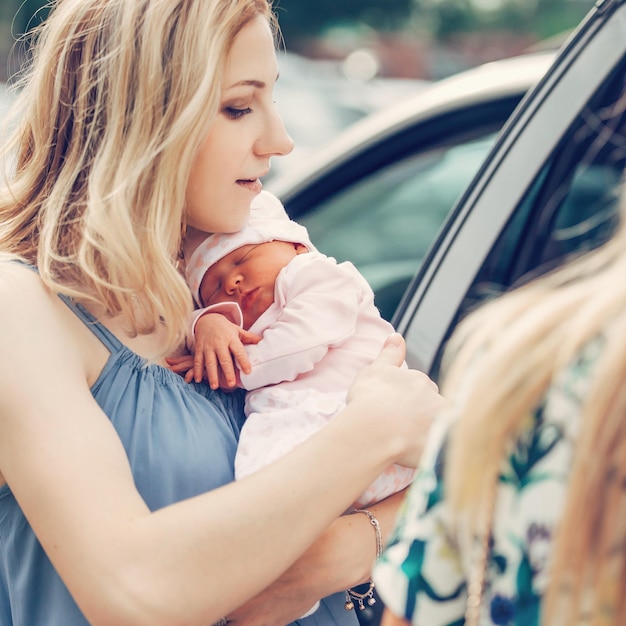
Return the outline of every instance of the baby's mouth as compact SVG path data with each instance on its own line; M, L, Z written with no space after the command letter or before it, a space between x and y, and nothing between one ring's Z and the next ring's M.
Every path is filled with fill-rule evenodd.
M242 297L240 304L242 311L245 311L250 308L250 307L256 299L258 294L259 288L254 288L244 293Z

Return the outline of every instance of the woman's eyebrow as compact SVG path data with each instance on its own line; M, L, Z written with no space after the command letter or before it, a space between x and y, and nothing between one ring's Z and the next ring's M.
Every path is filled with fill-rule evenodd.
M245 79L237 82L226 88L230 89L241 86L252 86L258 88L265 88L266 82L253 79Z
M231 89L240 86L252 86L256 88L262 89L266 87L266 82L255 79L243 79L234 83L225 89ZM276 80L278 80L279 74L276 75Z

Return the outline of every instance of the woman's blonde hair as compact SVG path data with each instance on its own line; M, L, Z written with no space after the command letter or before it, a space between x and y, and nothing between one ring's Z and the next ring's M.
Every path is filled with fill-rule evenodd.
M165 353L178 344L191 304L190 293L176 266L184 219L185 193L192 160L218 110L221 78L226 57L237 33L251 20L260 16L276 27L268 0L58 0L37 36L33 62L24 79L16 108L20 120L4 155L14 163L14 170L0 194L0 251L12 253L37 266L44 282L54 291L103 307L107 314L124 316L132 333L148 333L163 324L166 338L159 352Z
M609 243L558 270L485 305L460 324L446 356L450 366L442 390L460 416L453 433L446 472L446 493L458 519L469 520L468 528L475 531L480 523L481 509L494 488L506 452L524 422L540 404L550 384L590 340L603 333L606 338L599 361L594 365L588 393L583 401L581 426L568 488L567 504L557 534L550 574L549 592L543 610L543 624L578 624L583 614L593 608L594 623L626 625L626 604L621 591L626 572L626 229L624 220Z

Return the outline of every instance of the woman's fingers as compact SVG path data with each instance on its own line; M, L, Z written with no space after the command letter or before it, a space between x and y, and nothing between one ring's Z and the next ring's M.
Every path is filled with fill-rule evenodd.
M400 366L404 360L406 352L406 346L403 337L398 333L393 333L388 337L380 351L376 361L381 364L386 364Z

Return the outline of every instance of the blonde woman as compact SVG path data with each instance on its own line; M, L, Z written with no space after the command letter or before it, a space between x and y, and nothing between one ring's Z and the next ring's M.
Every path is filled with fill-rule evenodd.
M342 589L367 580L377 547L369 515L377 517L384 535L399 505L399 496L373 507L368 515L338 516L389 463L417 464L421 441L442 399L426 376L397 368L405 355L400 337L391 337L376 363L356 378L347 407L330 426L271 467L233 484L233 462L242 415L241 395L213 392L205 384L188 384L160 364L181 344L192 299L177 264L184 225L208 232L235 232L244 224L272 157L290 152L291 144L271 98L277 74L271 8L265 0L58 0L41 32L18 105L20 123L8 152L15 166L0 192L0 621L17 626L149 625L226 623L284 625L301 614L319 597L330 596L305 624L357 624L355 613L344 610Z
M410 492L390 545L376 569L374 579L387 607L384 626L407 623L432 626L466 624L573 626L579 624L620 626L626 623L625 581L626 533L626 398L626 226L622 226L609 243L558 271L490 303L469 317L458 331L451 352L452 360L443 391L452 408L450 418L433 427L418 476Z

